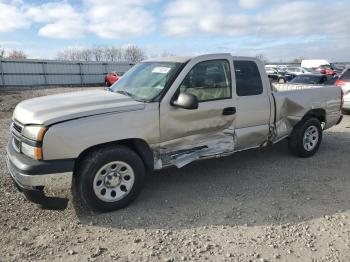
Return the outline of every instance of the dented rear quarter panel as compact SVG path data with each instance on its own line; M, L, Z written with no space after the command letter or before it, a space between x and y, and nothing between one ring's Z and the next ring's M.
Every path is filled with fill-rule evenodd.
M312 110L320 109L325 111L326 124L325 129L329 128L336 124L341 115L340 107L341 99L341 89L334 86L308 86L276 85L273 94L276 104L276 129L277 137L274 139L278 139L287 136L291 133L294 126L308 113Z

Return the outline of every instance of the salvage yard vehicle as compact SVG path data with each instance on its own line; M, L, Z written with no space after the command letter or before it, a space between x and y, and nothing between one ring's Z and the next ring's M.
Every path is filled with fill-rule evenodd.
M342 73L338 79L336 80L335 85L341 87L343 91L344 95L344 101L343 110L346 112L350 112L350 68L346 68Z
M307 74L312 74L312 71L308 69L301 67L287 67L286 70L286 72L296 75Z
M105 83L106 87L110 87L112 85L117 81L118 81L120 77L118 73L116 72L112 72L108 73L105 77Z
M322 85L327 85L334 84L334 80L333 77L327 75L319 74L303 74L297 76L293 79L290 82L290 83L295 84L303 84Z
M64 208L69 200L53 198L45 195L43 190L71 184L75 196L87 208L99 211L113 211L129 205L139 194L147 173L171 166L182 167L196 160L227 156L239 151L266 146L288 138L290 152L299 157L311 157L318 151L322 138L322 132L341 121L342 91L337 87L318 87L299 90L273 91L262 63L254 58L232 56L228 54L213 54L194 57L171 57L147 60L136 65L111 87L110 91L104 90L83 91L36 98L20 102L13 112L12 135L7 148L8 166L11 176L20 190L32 201L49 208Z
M281 69L271 68L266 68L266 72L268 76L268 78L270 78L272 82L285 83L293 79L296 75L292 73L290 73L286 71Z

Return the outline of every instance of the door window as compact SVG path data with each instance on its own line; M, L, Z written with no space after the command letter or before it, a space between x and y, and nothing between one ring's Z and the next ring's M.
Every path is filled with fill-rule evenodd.
M226 60L212 60L199 63L193 67L185 78L180 87L180 93L187 93L195 95L198 99L198 101L205 101L216 100L220 99L231 98L231 79L229 62Z
M238 96L249 96L262 94L263 91L263 87L261 78L260 73L257 66L255 62L251 61L234 61L235 74L236 78L236 91Z

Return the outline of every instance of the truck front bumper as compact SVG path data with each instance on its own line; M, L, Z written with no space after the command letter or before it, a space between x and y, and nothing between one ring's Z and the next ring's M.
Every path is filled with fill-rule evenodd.
M18 189L25 195L28 200L40 205L41 207L51 209L65 209L69 200L65 198L47 197L44 193L44 188L46 187L50 189L62 189L71 187L74 164L74 159L64 160L36 161L18 152L13 148L12 143L9 142L7 148L7 165L11 176Z

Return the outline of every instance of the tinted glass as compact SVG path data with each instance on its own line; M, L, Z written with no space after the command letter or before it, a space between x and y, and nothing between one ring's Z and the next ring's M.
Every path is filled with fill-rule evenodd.
M195 95L199 101L204 101L220 99L229 98L231 97L231 80L230 69L228 61L224 60L214 60L202 62L194 66L185 78L180 87L180 93L189 93Z
M263 91L263 87L261 77L257 66L255 62L251 61L234 61L235 72L236 80L236 91L238 96L245 96L258 95L262 93Z

